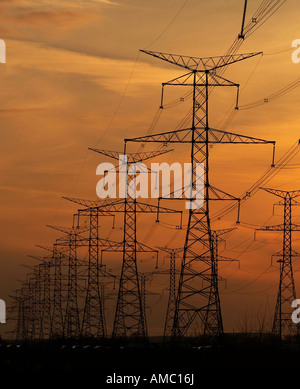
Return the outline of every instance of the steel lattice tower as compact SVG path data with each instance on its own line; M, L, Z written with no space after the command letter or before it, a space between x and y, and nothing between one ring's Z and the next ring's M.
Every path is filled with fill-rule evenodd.
M91 211L109 215L119 213L124 214L125 210L125 199L119 200L86 200L75 198L65 198L66 199L89 208L77 211L79 216L89 216ZM144 328L145 319L142 311L134 311L135 316L132 317L132 311L127 306L127 310L124 315L124 320L119 328L118 332L113 333L113 337L140 336L146 338L146 332L143 330ZM107 251L122 252L124 258L124 250L129 251L133 248L129 245L125 244L125 232L126 228L123 227L123 242L115 242L103 239L99 239L99 246L103 246L102 251ZM158 222L159 213L178 213L178 212L168 208L164 208L138 202L132 199L128 199L131 205L134 201L136 205L134 205L136 213L156 213ZM153 249L150 247L135 240L135 248L136 252L155 252L157 255L157 250ZM137 294L141 300L140 289L140 285L138 285L138 289L132 289L131 294L135 299ZM136 216L134 217L134 223L131 227L136 235ZM136 330L136 326L131 325L137 321L140 323L140 319L142 324L138 324L139 331ZM125 301L124 305L126 308L126 293L122 292L122 297ZM113 276L107 273L103 276ZM119 287L119 295L120 293L120 285ZM116 327L114 321L114 329ZM134 300L136 304L138 302Z
M215 287L214 253L209 206L211 200L239 200L210 185L209 174L209 145L215 143L238 144L264 144L271 143L275 145L275 141L269 141L214 129L209 126L208 100L210 89L215 86L234 86L239 87L239 85L217 75L218 70L231 64L256 56L261 53L237 54L218 57L198 58L141 50L147 54L188 70L185 74L162 85L177 85L189 86L193 88L192 111L192 123L191 128L124 140L134 142L160 142L165 144L172 143L188 143L191 147L190 151L192 168L192 186L195 191L197 179L196 167L198 163L204 164L204 202L202 207L198 208L199 200L191 199L191 206L189 210L188 223L181 269L172 334L173 338L180 338L186 335L197 317L204 327L204 335L217 336L223 333L218 291Z
M107 212L101 212L98 207L93 207L91 202L89 200L65 198L65 199L85 206L89 205L88 208L78 210L78 217L88 217L89 221L89 234L88 238L81 238L80 245L83 246L88 246L88 264L87 285L81 329L81 336L90 336L100 338L105 338L107 334L106 327L104 307L104 290L101 285L100 278L103 277L112 277L112 275L105 270L105 266L99 262L99 254L105 251L121 251L123 247L122 243L99 238L99 216L115 216Z
M53 263L54 269L53 292L53 302L51 320L51 324L50 337L55 337L63 335L63 308L62 283L63 279L62 270L63 253L57 249L57 247L54 243L53 248Z
M63 238L61 238L56 242L58 246L68 247L68 270L67 291L66 306L63 327L63 337L78 337L80 334L80 319L78 303L78 266L81 264L77 257L77 249L83 239L80 234L80 233L88 231L89 227L83 226L78 226L73 227L49 226L50 227L66 234Z
M50 327L49 336L50 338L63 336L63 325L64 321L63 306L63 302L66 300L63 296L63 292L65 288L63 282L68 281L68 277L62 273L62 266L69 268L68 247L68 243L65 242L65 237L56 240L53 246L37 245L40 248L50 252L52 256L48 257L40 257L29 255L29 257L45 262L45 260L49 261L50 271L52 268L52 274L50 273L48 292L49 294L50 308L50 312L49 316L50 320ZM57 227L47 226L61 231L62 231L63 227Z
M135 198L131 198L125 187L125 198L104 206L99 207L102 211L106 210L110 212L121 212L124 214L123 231L123 252L122 267L113 329L112 338L122 338L130 336L136 336L146 339L147 335L146 321L144 316L144 312L141 295L139 276L137 266L137 252L144 251L145 246L137 241L137 213L166 213L177 212L170 209L160 208L159 207L138 202ZM127 178L127 185L129 186L136 174L128 175L128 168L131 164L138 163L169 152L171 150L160 150L148 152L134 153L126 153L126 144L123 154L113 151L94 149L90 149L96 152L119 161L119 155L126 155L127 161L126 165L119 166L120 172L124 173Z
M221 307L219 293L219 281L224 279L219 276L219 267L218 265L220 261L227 262L234 262L239 260L237 260L219 255L219 242L225 240L221 236L225 235L234 230L234 228L228 228L230 229L212 230L211 229L212 249L213 254L211 257L211 264L212 268L211 277L211 289L210 293L208 306L207 311L206 320L214 320L219 323L221 328L223 329L223 325L221 313ZM215 317L209 313L209 308L213 302L216 307L215 313L217 316ZM205 327L209 327L211 323L205 322Z
M168 287L169 292L169 296L166 316L164 329L163 338L165 340L171 336L176 304L176 265L175 261L178 254L184 249L180 248L157 247L161 250L169 254L169 289Z
M26 320L26 310L25 306L26 302L25 285L22 285L21 289L16 291L16 295L10 297L16 302L17 312L17 318L16 331L15 329L16 335L16 339L19 340L25 340L27 337L27 324L28 324Z
M42 291L41 312L41 316L40 339L47 339L50 337L51 323L51 267L51 263L49 259L45 259L41 265L42 269Z
M274 195L283 199L276 205L280 205L284 207L284 221L282 225L267 226L257 230L266 231L283 231L283 249L272 256L281 258L277 261L280 263L280 276L279 285L272 328L272 332L281 339L287 333L291 335L299 334L299 326L294 324L291 319L292 311L291 302L296 299L296 294L293 271L292 258L300 255L292 249L292 231L300 231L300 225L296 225L292 223L292 206L296 206L300 205L294 199L300 196L300 191L287 191L265 188L260 188Z

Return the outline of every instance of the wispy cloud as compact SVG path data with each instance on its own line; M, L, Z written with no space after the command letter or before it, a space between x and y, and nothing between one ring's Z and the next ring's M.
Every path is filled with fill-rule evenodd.
M54 10L50 11L43 11L21 12L15 14L7 17L7 19L11 21L16 22L20 25L26 25L31 28L37 27L42 29L52 25L56 28L61 29L66 29L72 27L78 27L100 18L101 16L90 13L85 13L74 10Z
M107 0L65 0L61 1L45 0L42 1L38 0L0 0L0 4L3 3L17 3L21 7L26 7L43 8L41 9L49 8L53 9L54 8L60 9L61 8L72 8L80 6L86 6L91 5L96 3L114 6L121 5L115 1Z

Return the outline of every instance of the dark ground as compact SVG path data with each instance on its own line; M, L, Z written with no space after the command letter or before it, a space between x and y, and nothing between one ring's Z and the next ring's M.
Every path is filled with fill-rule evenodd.
M152 340L146 346L140 343L132 341L121 344L112 343L112 341L101 342L87 339L77 340L60 340L29 342L2 341L0 345L0 369L1 373L24 375L33 374L37 377L39 373L45 377L52 378L58 373L64 375L71 374L73 378L80 375L86 376L95 373L97 377L97 388L107 387L106 380L108 375L138 375L149 378L155 373L195 374L195 387L199 387L202 377L213 369L232 371L242 369L252 370L261 369L265 371L276 369L287 369L291 372L300 372L300 348L298 343L285 342L280 346L277 339L268 336L260 337L245 335L226 335L221 345L203 346L203 341L197 340L190 340L190 344L175 347ZM140 387L148 386L144 382ZM132 384L124 387L134 387Z

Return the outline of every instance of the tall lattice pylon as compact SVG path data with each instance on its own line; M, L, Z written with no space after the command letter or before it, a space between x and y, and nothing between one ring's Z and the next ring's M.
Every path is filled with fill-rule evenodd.
M169 294L168 303L165 322L164 329L163 337L164 341L171 336L176 304L176 258L179 258L178 254L183 251L183 248L179 248L157 247L161 250L169 254L169 289L168 287Z
M221 319L221 307L217 304L219 300L218 291L215 287L216 283L212 282L214 278L214 251L209 207L211 200L239 200L234 197L212 186L209 179L209 144L223 143L232 144L264 144L271 143L275 145L275 141L269 141L214 129L209 126L208 102L210 88L218 86L233 86L238 87L240 86L218 75L218 70L232 64L255 56L262 53L236 54L219 57L198 58L141 50L145 53L180 67L187 69L187 73L162 85L177 85L190 86L193 92L191 122L191 127L189 128L136 138L126 139L125 142L155 142L167 144L172 143L190 143L190 150L192 170L192 187L196 192L198 180L203 178L197 176L197 164L201 162L204 166L204 185L203 206L197 195L190 202L187 230L177 296L175 314L172 332L173 339L188 335L188 331L192 329L192 325L199 321L203 327L203 334L214 337L224 333Z
M293 271L292 261L293 257L300 256L300 254L292 249L292 231L300 231L300 225L295 225L292 221L292 206L296 206L300 205L295 199L300 196L300 190L294 191L285 191L274 189L260 188L282 199L277 205L280 205L284 207L284 220L283 224L263 227L258 229L264 231L283 231L283 249L272 256L279 257L278 261L280 265L280 275L278 291L272 328L272 332L281 339L286 335L294 335L299 334L299 325L293 324L291 317L293 309L291 304L296 298L296 294Z
M57 246L68 247L68 270L67 291L66 304L63 327L63 336L68 338L73 337L78 337L80 334L80 316L78 302L78 267L83 264L77 259L77 249L80 244L81 240L86 239L80 235L80 234L89 230L89 227L76 225L78 226L67 227L59 226L47 226L66 234L55 242Z
M123 246L122 242L116 242L105 239L99 238L99 217L106 216L112 217L115 216L109 213L102 212L96 207L90 206L92 205L88 200L69 198L64 198L68 200L84 206L91 205L87 208L78 210L78 218L88 217L89 221L89 235L87 239L81 239L81 246L88 246L88 265L87 284L81 328L81 335L90 337L105 338L107 334L106 327L104 307L104 290L101 286L101 277L109 278L113 276L106 271L105 267L99 257L103 251L113 251L115 252L123 250Z
M52 256L46 257L40 257L29 255L29 257L42 261L48 258L52 272L49 283L50 301L50 338L63 337L63 325L64 321L63 304L66 300L63 293L68 279L67 275L63 274L62 267L69 267L68 253L69 249L66 245L61 247L61 237L51 246L43 245L36 245L40 248L50 252Z
M25 285L21 285L23 286L15 292L15 296L10 296L14 301L17 304L11 307L14 309L17 309L17 316L16 320L17 320L16 326L15 333L16 340L26 340L27 338L27 326L28 324L26 318L26 307L25 309L26 300Z
M131 267L125 270L128 278L127 282L131 282L131 291L123 290L123 285L121 289L121 298L120 295L120 285L124 284L120 282L118 296L118 300L124 301L124 314L120 316L124 319L116 324L116 320L114 320L113 337L121 337L138 336L146 338L145 321L143 314L141 302L140 286L129 280L129 275L134 278L134 282L139 279L134 276L138 277L138 274L134 272L134 265L137 268L136 262L130 262ZM125 199L117 200L86 200L74 198L64 198L75 203L83 205L88 208L78 211L79 216L89 215L90 211L104 214L108 214L125 213L126 206ZM122 242L118 243L100 239L98 245L104 246L102 251L109 251L122 252L124 257L124 251L132 251L131 242L126 240L127 229L129 228L126 224L123 229L123 238ZM130 204L130 207L134 207L136 213L161 213L178 212L165 208L160 208L132 200L126 202ZM134 245L135 252L156 252L158 251L135 240ZM130 227L133 231L136 238L136 214ZM131 299L126 307L126 302L129 293ZM111 242L110 247L107 242ZM140 305L140 310L136 308Z
M127 171L132 164L140 163L149 159L169 152L171 150L161 149L155 151L136 153L126 153L126 144L123 153L112 151L93 149L92 150L103 155L110 157L116 160L120 160L120 155L126 156L126 163L122 163L118 168L120 173L124 174L126 178L125 188L122 188L125 193L124 199L113 202L109 205L100 207L101 211L106 210L110 212L121 212L124 214L123 235L123 254L122 265L116 309L112 337L115 338L122 338L132 336L147 339L147 331L146 324L141 296L140 284L137 263L137 252L143 251L143 245L137 241L137 213L166 213L177 212L170 209L161 208L139 202L128 193L128 189L136 176L136 172L130 175ZM147 166L145 172L148 172Z
M67 264L67 258L62 251L58 249L56 243L53 246L53 265L54 269L53 290L52 309L51 320L51 324L50 337L61 337L63 334L63 323L64 319L63 314L63 286L64 276L62 270L62 266Z
M207 321L209 320L212 322L217 322L219 327L223 329L223 323L221 313L221 308L219 292L219 281L224 280L219 274L219 262L234 262L238 260L223 256L219 255L219 245L220 241L224 241L223 236L233 231L235 228L227 228L229 229L211 230L212 248L213 255L211 257L211 264L212 268L211 273L211 288L207 310L205 322L205 327L210 327L210 323ZM215 311L211 311L209 307L215 307Z

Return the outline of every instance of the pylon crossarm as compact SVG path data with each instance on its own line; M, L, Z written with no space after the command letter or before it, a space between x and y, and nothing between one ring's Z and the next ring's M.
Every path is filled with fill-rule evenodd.
M179 211L169 208L162 207L139 202L136 203L137 207L136 212L149 213L159 212L160 213L171 213L175 214L177 213L182 214L182 211Z
M122 199L117 199L119 200L114 200L108 201L105 205L101 205L94 207L83 209L78 210L78 213L82 216L88 216L90 211L92 210L102 212L102 213L107 215L112 216L111 213L120 212L122 212L122 210L124 206L124 200Z
M53 246L41 245L36 245L36 247L38 247L53 253L54 252L54 248ZM59 254L63 254L61 253L68 251L68 248L65 248L59 247L59 249L56 247L55 247L59 252ZM59 239L56 240L59 241Z
M278 225L270 226L264 226L266 227L255 229L258 231L284 231L284 225L282 224ZM300 225L298 225L291 223L290 227L291 231L300 231Z
M212 72L208 74L210 75L207 80L204 74L198 75L197 76L196 80L194 80L194 72L188 73L173 79L167 82L162 83L162 86L187 86L192 87L196 86L197 87L201 86L214 87L216 86L239 87L239 84L233 82Z
M262 54L262 52L251 53L241 54L235 54L222 56L210 57L204 57L202 58L186 56L145 50L140 50L141 52L170 63L180 67L188 69L192 71L204 72L208 70L213 70L250 58Z
M225 143L246 144L275 144L275 141L270 141L254 137L247 136L225 131L210 128L208 131L209 135L209 143ZM203 133L204 135L205 130L204 128ZM196 141L197 143L197 138Z
M238 87L241 85L237 83L236 83L216 74L217 73L210 73L210 78L213 80L208 83L208 86L230 86Z
M256 231L283 231L284 229L284 225L282 224L279 225L267 226L261 228L257 228Z
M89 230L89 226L83 226L69 227L57 226L47 225L47 227L54 229L69 235L72 234L72 235L74 234L78 235L77 234L85 232Z
M183 129L175 131L170 131L162 133L151 135L133 138L127 139L125 139L125 142L134 142L149 143L153 142L154 143L162 143L166 144L169 143L190 143L191 141L192 134L192 130L193 129L189 128L187 129Z
M214 234L218 237L222 235L224 235L233 231L237 229L236 227L231 227L231 228L216 230L211 231L214 233L212 234Z
M45 261L53 259L53 256L51 255L43 257L39 256L30 255L26 255L30 258L35 259L42 262ZM38 245L35 247L39 247ZM41 246L40 248L42 248Z
M64 199L86 207L89 208L95 208L106 205L112 203L120 201L120 200L107 199L99 200L89 200L76 198L66 197L61 197Z
M181 86L198 87L202 86L209 87L221 86L232 87L239 87L239 84L233 82L212 72L208 74L207 80L204 73L198 74L196 78L194 78L194 72L191 72L179 77L173 79L167 82L162 83L162 86Z
M140 162L153 158L170 152L174 150L159 149L161 150L157 150L148 152L130 153L126 153L127 158L127 162L128 164ZM89 148L88 149L98 153L109 157L118 160L120 155L124 155L124 153L115 151Z
M291 224L291 230L294 231L300 231L300 225L296 225L292 223Z
M293 206L300 206L300 203L295 200L291 199L291 201L290 205ZM284 206L285 204L284 200L280 200L280 201L274 204L274 206Z
M191 78L194 79L193 72L190 72L175 78L169 81L162 83L162 85L163 87L167 85L183 86L192 86L194 85L193 82L189 82Z
M209 197L209 200L231 200L240 201L240 199L225 192L220 189L216 188L217 187L210 186L209 189L210 193L214 194L213 195L213 197Z
M280 250L280 251L273 254L272 253L272 257L283 257L285 255L283 251L284 250ZM299 257L300 255L300 253L296 252L295 250L291 249L291 251L289 253L290 256L293 257Z
M70 239L71 234L67 235L66 235L58 239L57 240L56 242L57 246L69 246L69 245L72 240L72 238ZM81 247L88 245L89 239L89 237L84 237L78 234L76 234L76 246Z
M136 205L136 211L134 212L141 213L173 213L173 214L177 213L182 214L182 211L178 211L173 209L161 207L144 203L137 201L133 199L128 199L126 204L131 203L135 203ZM106 210L109 212L115 213L124 212L124 207L125 203L124 200L122 200L114 203L99 207L98 208L102 210Z
M170 248L166 247L156 246L156 248L162 251L164 251L170 254L176 254L183 251L183 248Z
M288 198L292 199L300 196L300 190L292 191L284 191L275 189L265 188L260 187L260 189L261 189L272 194L282 198Z
M209 128L208 130L202 127L196 127L194 131L190 128L188 129L184 129L145 136L134 138L124 140L128 142L155 143L162 143L166 144L171 143L191 143L193 133L195 130L194 137L194 143L207 143L207 131L208 133L208 143L219 143L252 144L275 144L275 141L270 141L258 138L242 135L235 133L220 130Z
M137 246L136 250L139 252L153 252L158 254L158 250L156 250L156 249L146 245L140 242L136 242Z
M226 262L240 262L240 260L228 257L218 255L217 260L217 261Z

